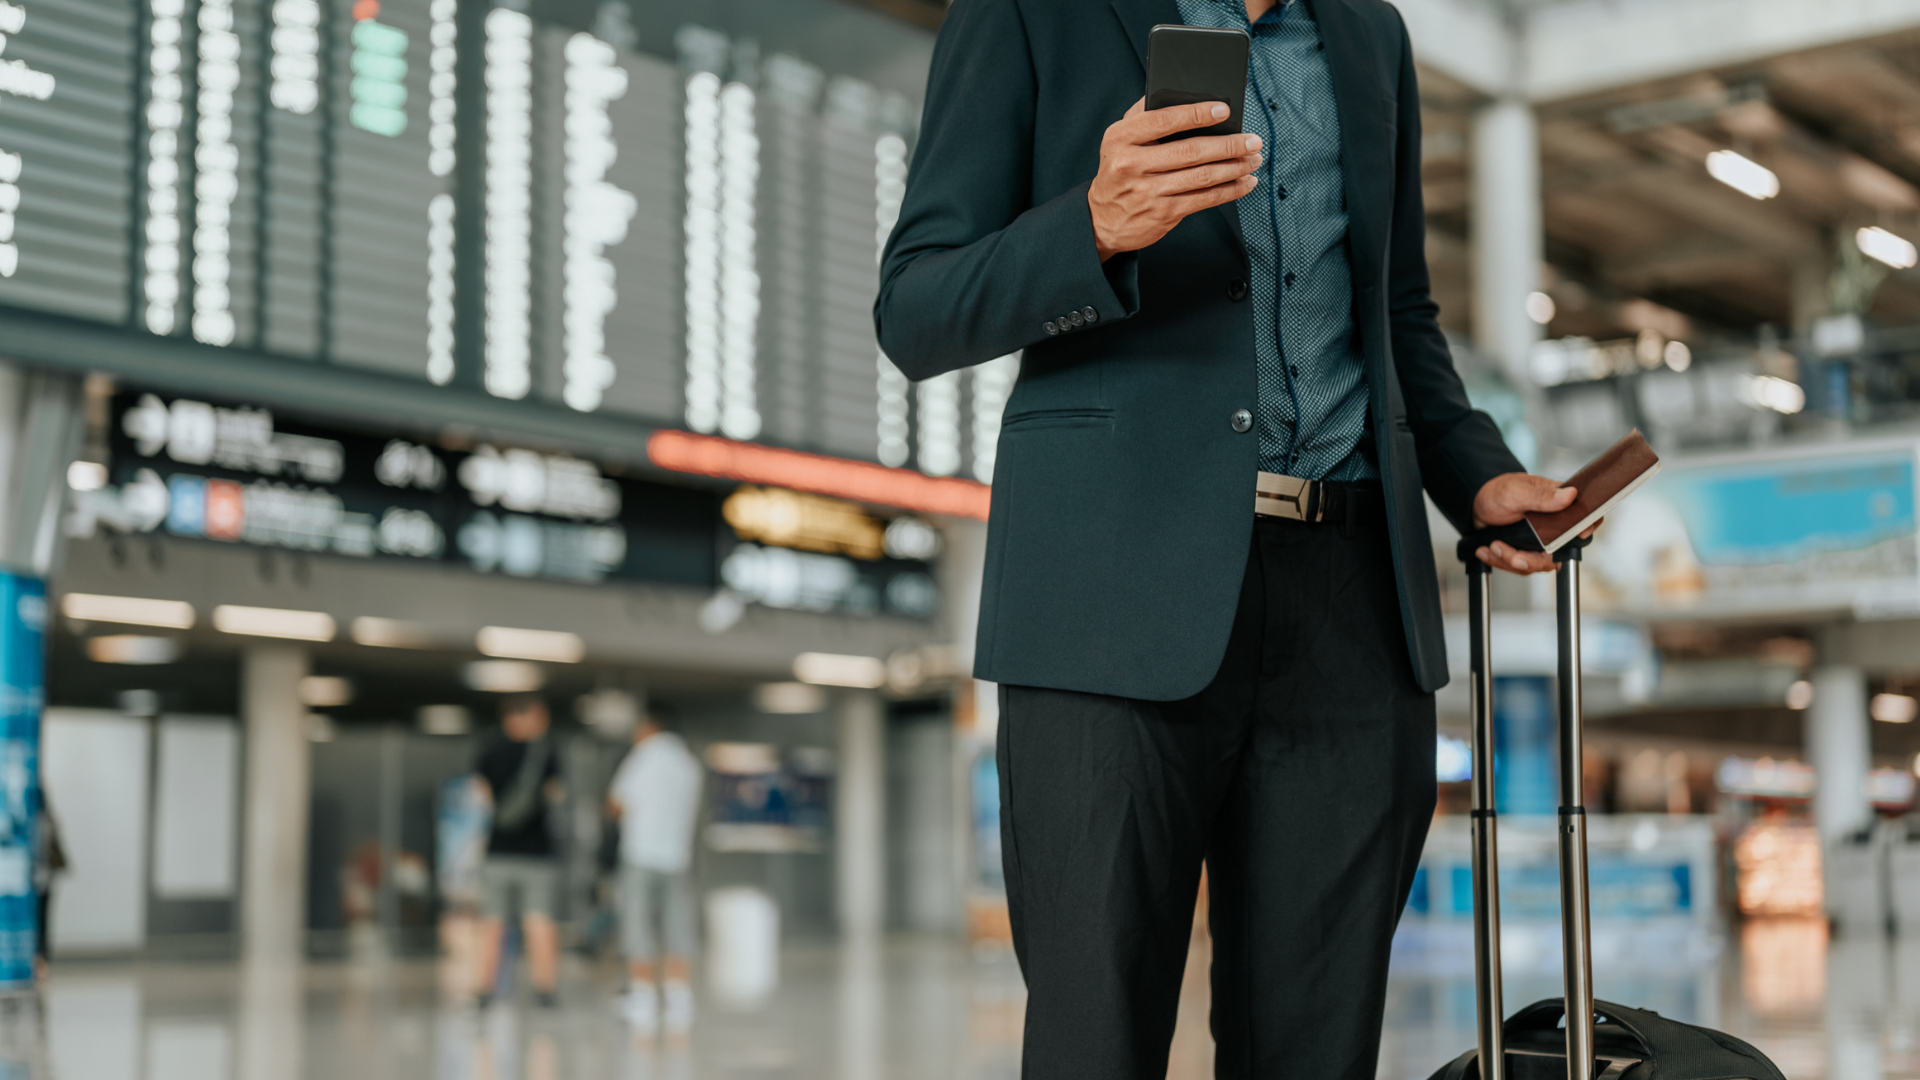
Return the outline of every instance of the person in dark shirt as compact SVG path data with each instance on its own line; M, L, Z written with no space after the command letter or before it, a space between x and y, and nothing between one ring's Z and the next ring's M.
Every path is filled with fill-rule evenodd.
M502 705L502 735L485 744L475 765L476 782L491 805L492 822L483 874L484 887L479 942L477 997L483 1006L489 1002L497 977L505 918L516 909L520 915L531 981L541 1005L554 1004L558 972L558 932L552 914L557 877L549 812L562 793L557 750L549 735L550 717L544 701L533 695L509 697Z

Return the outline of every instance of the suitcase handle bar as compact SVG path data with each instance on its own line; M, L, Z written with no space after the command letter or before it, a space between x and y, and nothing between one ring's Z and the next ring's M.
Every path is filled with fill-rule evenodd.
M1468 571L1473 773L1472 848L1479 1080L1506 1080L1506 1064L1499 941L1500 919L1498 887L1496 792L1493 773L1495 735L1492 703L1494 682L1491 660L1491 574L1474 552L1498 539L1519 550L1538 551L1543 547L1525 520L1464 534L1455 549ZM1585 809L1583 805L1579 580L1581 553L1590 540L1576 537L1554 552L1559 673L1560 782L1561 798L1558 833L1566 983L1568 1080L1596 1080Z

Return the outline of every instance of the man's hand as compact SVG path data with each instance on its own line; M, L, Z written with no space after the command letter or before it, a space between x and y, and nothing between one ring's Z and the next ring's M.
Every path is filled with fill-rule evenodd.
M1190 214L1240 198L1254 189L1262 160L1262 139L1256 135L1194 137L1160 145L1159 140L1175 133L1213 126L1230 115L1229 106L1218 102L1176 106L1146 112L1143 98L1106 130L1101 144L1099 169L1088 194L1098 255L1103 263L1117 253L1142 249L1156 242Z
M1504 525L1518 521L1529 511L1552 512L1564 509L1577 498L1577 491L1549 478L1522 473L1507 473L1488 481L1476 495L1472 508L1476 527ZM1553 555L1541 552L1524 552L1496 540L1492 545L1480 547L1475 554L1489 566L1524 575L1555 569ZM1581 535L1589 537L1598 526L1597 522Z

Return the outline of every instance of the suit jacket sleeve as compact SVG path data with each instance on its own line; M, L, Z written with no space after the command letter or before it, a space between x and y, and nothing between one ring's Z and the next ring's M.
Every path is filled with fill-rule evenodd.
M1401 65L1398 78L1395 198L1389 256L1389 294L1390 342L1423 481L1438 508L1462 533L1472 528L1472 501L1483 484L1502 473L1524 471L1489 416L1471 408L1437 319L1438 305L1432 300L1425 251L1425 230L1421 170L1421 110L1412 49L1403 22L1399 24Z
M1038 88L1030 44L1017 0L957 0L947 14L932 59L924 121L898 222L885 248L874 315L880 347L907 376L918 380L995 358L1048 338L1045 322L1092 306L1101 321L1124 319L1139 309L1134 257L1118 255L1103 266L1097 256L1087 195L1091 178L1034 206L1032 151Z

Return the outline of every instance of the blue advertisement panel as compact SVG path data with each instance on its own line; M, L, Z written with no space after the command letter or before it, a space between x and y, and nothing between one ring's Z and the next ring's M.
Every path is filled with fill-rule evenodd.
M1598 607L1653 613L1685 608L1707 614L1852 608L1863 615L1920 611L1920 547L1916 543L1915 445L1906 443L1823 453L1800 449L1791 457L1768 454L1697 462L1674 461L1642 491L1618 507L1587 556L1588 586Z
M0 572L0 701L0 988L28 986L33 978L38 919L34 881L37 822L40 804L39 767L40 718L44 700L44 664L43 641L47 610L44 582L37 578Z

